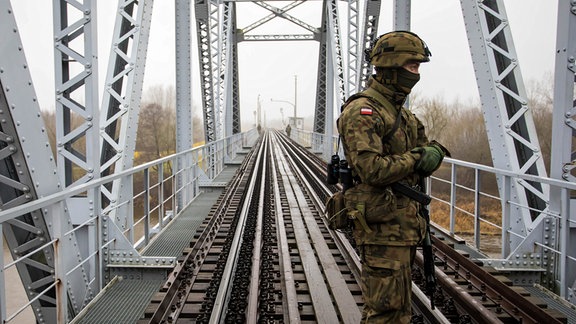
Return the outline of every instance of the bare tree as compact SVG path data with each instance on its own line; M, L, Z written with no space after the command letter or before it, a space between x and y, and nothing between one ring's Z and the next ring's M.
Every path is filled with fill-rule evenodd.
M419 118L426 127L426 132L429 139L434 139L442 143L445 138L445 129L450 123L451 115L449 112L449 107L441 97L431 98L421 98L418 94L413 94L411 98L411 109Z
M529 83L527 88L528 98L528 106L531 110L538 138L542 155L548 174L550 171L551 147L552 139L552 122L553 100L553 83L552 74L544 77L541 81L533 81Z

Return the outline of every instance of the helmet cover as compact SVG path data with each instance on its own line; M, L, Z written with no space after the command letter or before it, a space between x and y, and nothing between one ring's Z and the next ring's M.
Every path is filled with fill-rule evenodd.
M369 53L369 60L372 65L376 67L391 68L395 68L400 67L410 61L425 62L429 62L431 54L426 44L420 37L413 33L408 31L395 31L381 35L376 41Z

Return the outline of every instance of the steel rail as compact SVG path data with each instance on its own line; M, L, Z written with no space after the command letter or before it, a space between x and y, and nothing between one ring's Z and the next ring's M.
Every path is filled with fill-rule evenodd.
M322 322L330 323L334 323L338 322L337 313L332 302L330 294L317 259L314 247L308 236L305 219L304 211L300 204L305 203L301 201L301 195L297 192L302 189L292 186L296 181L295 175L282 152L278 153L278 165L282 175L281 179L285 189L297 246L308 285L308 287L317 320L320 317Z
M294 188L293 193L297 202L300 206L300 213L304 223L302 224L303 232L296 234L304 236L307 232L312 241L312 245L316 251L316 256L319 262L326 280L329 290L337 306L342 320L347 323L355 323L359 322L361 318L361 314L351 293L328 247L316 220L306 205L306 198L301 190ZM301 188L305 188L309 196L318 206L318 199L309 180L304 175L312 178L315 183L323 183L308 167L308 164L301 162L296 164L296 160L300 158L297 154L288 154L295 151L288 150L285 146L278 145L274 147L281 147L284 153L279 160L280 164L284 163L284 167L287 177L293 176L298 178ZM277 134L272 138L278 142ZM297 217L292 220L300 221ZM331 321L330 316L326 320Z
M242 207L241 212L238 216L238 225L236 228L222 277L215 300L210 319L210 323L219 323L223 322L232 287L233 279L235 275L236 268L238 261L240 248L243 242L242 238L244 233L245 227L249 212L250 205L253 199L247 199L242 202ZM255 184L258 180L257 174L262 173L262 163L265 158L265 148L260 147L257 153L255 164L255 168L250 172L248 185L245 193L245 197L252 197L255 189L260 187Z
M296 290L296 282L291 264L292 264L284 218L285 217L282 206L280 183L279 175L272 171L275 215L275 219L277 227L278 241L278 250L280 261L279 266L283 280L281 287L284 313L284 322L297 324L300 323L300 313L298 307L298 298ZM272 160L271 158L272 169L277 171L277 154L275 150L271 150Z
M474 262L443 243L437 238L433 237L433 243L434 247L440 254L439 258L444 262L445 266L449 267L460 277L464 278L483 294L482 298L491 300L495 303L511 316L523 323L561 323L560 321L532 303L524 297L474 263ZM472 309L468 309L475 316L482 316L478 314ZM437 277L440 271L437 271Z
M193 246L192 250L185 254L184 258L177 263L161 290L165 295L158 304L153 306L154 310L149 319L149 323L158 323L162 321L173 320L179 317L185 302L186 297L190 292L207 252L215 239L215 234L218 230L229 206L224 204L219 204L212 217ZM228 188L224 193L224 200L231 200L234 196L239 194L241 184L249 174L244 172L239 172L239 176L234 178ZM252 152L244 161L239 170L249 170L248 166L252 161Z

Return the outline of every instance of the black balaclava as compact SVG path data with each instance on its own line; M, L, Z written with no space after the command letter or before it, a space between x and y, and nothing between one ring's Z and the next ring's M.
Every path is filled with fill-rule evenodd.
M406 97L411 91L411 90L420 79L420 74L413 73L403 68L377 68L376 71L375 79L379 82L393 91L394 91L394 99L396 103L402 105Z

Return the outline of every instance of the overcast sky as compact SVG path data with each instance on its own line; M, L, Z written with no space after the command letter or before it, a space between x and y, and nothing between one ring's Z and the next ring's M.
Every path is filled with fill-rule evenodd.
M313 41L303 42L244 42L239 44L240 97L243 121L252 120L258 96L270 119L283 108L285 116L292 115L292 105L274 102L269 99L294 101L294 75L298 80L298 115L313 116L315 98L318 44ZM420 66L421 80L416 89L422 96L442 98L449 102L456 100L473 103L479 99L460 4L457 0L432 1L426 0L412 0L412 30L417 33L426 41L433 55L431 62ZM541 0L505 0L505 4L524 82L542 79L554 70L556 31L557 1ZM22 0L13 0L12 3L41 109L54 109L54 89L52 1ZM173 85L175 77L174 60L174 1L155 1L146 68L144 90L160 85ZM116 10L117 0L98 1L98 27L99 85L104 85ZM237 5L239 20L237 27L241 28L265 16L269 12L251 3L242 3ZM300 6L290 14L316 27L320 26L320 2L314 1ZM392 0L383 0L381 12L379 34L390 31L392 27ZM197 50L193 47L193 104L200 109L198 75ZM281 19L274 19L275 23L267 28L280 28L284 31L299 33L301 29ZM282 7L288 2L271 2L273 6ZM344 18L345 10L339 14Z

